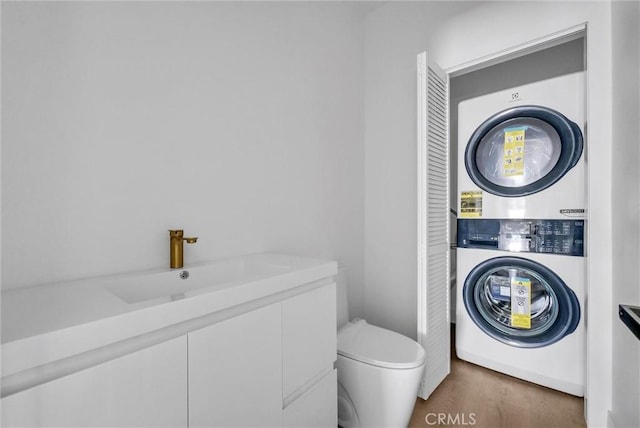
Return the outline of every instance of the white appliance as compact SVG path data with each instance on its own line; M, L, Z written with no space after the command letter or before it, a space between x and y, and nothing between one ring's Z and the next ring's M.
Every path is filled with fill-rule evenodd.
M398 333L372 325L361 319L349 320L348 311L346 275L343 267L339 268L336 281L337 291L337 325L339 329L337 339L338 411L338 425L344 428L361 427L395 427L408 426L411 418L423 372L425 367L426 354L421 345L409 338Z
M585 172L583 147L584 111L584 72L578 72L533 83L463 101L458 106L458 218L526 218L555 219L571 217L583 218L585 207Z
M458 358L538 384L578 396L584 396L585 344L584 304L585 296L585 273L583 257L577 256L539 253L514 253L476 248L458 248L457 278L456 349ZM520 303L524 303L524 310L519 310ZM555 225L561 222L550 222Z

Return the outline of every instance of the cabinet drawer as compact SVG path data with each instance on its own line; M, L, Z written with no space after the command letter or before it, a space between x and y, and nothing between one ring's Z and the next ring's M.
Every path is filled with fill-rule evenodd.
M336 359L336 291L335 284L330 284L286 300L282 303L283 353L283 397L285 398L331 366Z
M283 427L333 427L337 426L337 372L334 368L323 378L284 410L283 415Z

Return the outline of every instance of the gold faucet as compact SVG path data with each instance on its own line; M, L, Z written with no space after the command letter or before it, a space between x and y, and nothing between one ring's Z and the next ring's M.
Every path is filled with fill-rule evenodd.
M170 238L170 268L182 268L184 264L183 255L183 242L185 241L190 244L197 242L198 237L183 237L185 231L181 230L169 230Z

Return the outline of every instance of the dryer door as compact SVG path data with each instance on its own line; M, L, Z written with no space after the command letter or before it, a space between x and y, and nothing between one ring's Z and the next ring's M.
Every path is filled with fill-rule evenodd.
M474 268L465 280L463 288L463 298L465 307L470 317L483 332L501 342L515 347L534 348L551 345L575 331L580 319L580 309L578 300L575 294L562 280L559 276L546 267L534 261L518 257L500 257L487 260Z
M482 189L498 196L513 197L529 195L540 191L554 184L566 174L579 161L583 147L583 138L579 126L555 110L539 106L519 106L499 112L482 123L471 136L465 151L465 165L470 178Z

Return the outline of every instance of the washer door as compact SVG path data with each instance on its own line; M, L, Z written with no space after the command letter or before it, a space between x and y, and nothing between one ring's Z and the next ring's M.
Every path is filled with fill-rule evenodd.
M583 139L579 126L555 110L539 106L520 106L505 110L494 115L481 124L472 135L467 145L465 153L465 165L470 178L482 189L498 196L511 197L525 196L541 191L557 182L577 163L582 153Z
M575 331L580 319L580 309L578 300L574 292L563 282L559 276L546 267L534 261L517 257L499 257L485 261L474 268L466 278L463 288L463 300L468 314L475 323L484 333L501 342L514 347L533 348L551 345ZM530 324L524 327L514 322L512 315L512 300L510 294L511 284L515 281L526 281L530 286L530 310L528 314Z

